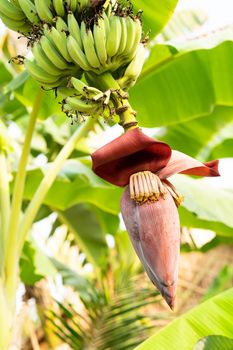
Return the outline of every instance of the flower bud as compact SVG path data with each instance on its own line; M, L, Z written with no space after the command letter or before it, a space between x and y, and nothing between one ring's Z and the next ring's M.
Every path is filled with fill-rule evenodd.
M121 202L121 211L126 227L135 250L153 284L157 287L168 304L173 309L174 305L176 286L178 275L178 267L180 244L180 229L179 218L177 208L172 196L169 191L165 197L161 196L156 202L146 202L140 205L130 198L130 192L128 186L123 194Z

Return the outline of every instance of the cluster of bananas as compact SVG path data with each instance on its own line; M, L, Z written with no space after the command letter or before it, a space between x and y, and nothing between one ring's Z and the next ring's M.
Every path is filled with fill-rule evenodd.
M63 81L62 77L65 78L80 70L93 72L96 74L101 74L107 71L114 72L119 68L126 65L134 59L141 39L142 31L139 19L126 18L113 15L109 16L104 12L92 29L88 27L84 21L79 24L74 14L70 12L67 17L67 23L60 17L56 18L55 25L50 27L46 24L43 28L43 34L38 42L34 44L33 51L35 62L26 61L26 66L31 75L44 86L53 88L59 86Z
M63 111L69 116L73 118L75 115L76 119L78 118L84 118L88 116L102 115L105 119L109 121L109 117L113 117L112 116L114 109L114 104L110 99L112 91L110 89L104 92L94 87L88 85L79 79L72 77L69 83L69 87L61 87L57 90L58 94L63 98L62 105Z
M24 0L0 0L0 17L5 25L9 28L22 34L27 35L32 32L32 27L40 27L44 23L53 24L54 18L58 16L66 18L68 12L71 11L74 13L80 13L87 7L91 6L92 0Z
M63 110L68 114L79 114L92 115L98 113L103 114L106 109L112 110L112 103L110 90L102 91L81 82L81 78L83 74L101 75L107 72L111 73L117 81L120 89L127 90L134 84L140 73L146 57L146 51L144 46L141 42L142 34L142 27L140 19L136 16L117 11L119 2L115 0L98 1L104 5L99 7L98 13L92 13L91 18L80 15L81 11L94 4L95 0L0 0L0 16L5 24L10 28L23 33L29 33L32 26L39 28L39 34L33 41L32 48L33 60L25 59L25 65L30 75L46 89L59 89L67 94L63 102Z

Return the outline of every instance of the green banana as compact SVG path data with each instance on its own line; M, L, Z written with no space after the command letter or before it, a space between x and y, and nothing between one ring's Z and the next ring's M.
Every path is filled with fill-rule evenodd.
M72 59L67 49L67 42L66 44L67 39L66 35L64 32L60 32L54 27L52 27L48 33L46 35L49 40L51 40L51 41L57 49L60 55L68 62L72 62Z
M67 0L68 10L69 10L74 13L75 11L76 13L77 7L77 2L79 1L75 0Z
M108 35L110 28L109 18L105 12L102 14L102 17L104 21L106 36Z
M81 95L88 99L90 99L97 95L102 94L103 94L102 91L99 90L93 87L89 86L83 82L79 79L72 77L71 80L71 82L76 91Z
M40 20L37 14L37 10L34 4L29 0L18 0L20 6L22 10L25 14L29 21L33 24L39 24L40 22Z
M61 76L62 72L59 68L58 68L49 60L41 46L42 45L38 42L37 41L34 45L32 50L34 58L35 58L36 62L40 68L41 68L46 72L51 75L57 76Z
M106 48L106 36L105 25L104 20L100 18L98 21L98 24L94 24L93 33L95 45L96 52L100 62L102 66L105 66L108 58Z
M43 50L50 61L56 66L60 69L63 70L67 69L69 67L68 62L66 62L49 39L45 36L42 36L40 40L40 43Z
M122 17L120 18L121 26L121 39L117 54L118 56L124 53L126 47L127 39L127 29L126 18Z
M79 0L78 3L78 12L84 11L82 10L84 9L90 5L90 0Z
M37 65L35 61L25 60L25 66L29 73L31 74L33 78L42 84L56 85L60 80L60 76L59 79L57 76L51 75L49 74Z
M75 89L71 88L63 87L59 87L57 91L60 96L64 99L68 97L71 97L76 95L77 93Z
M94 41L92 33L93 32L89 29L88 29L85 34L83 38L83 42L84 50L86 57L87 61L89 62L90 66L94 68L98 68L101 66L100 62L96 53Z
M0 10L0 17L3 23L10 29L23 34L25 35L29 34L30 30L31 30L31 26L28 24L23 20L20 21L14 20L8 17L3 13Z
M87 113L92 114L96 112L98 108L98 106L96 103L92 103L89 101L82 100L76 97L67 97L65 101L66 103L71 109L76 110L81 113Z
M60 17L56 17L56 29L60 32L66 32L68 31L68 27L65 21Z
M108 34L106 47L108 58L111 58L116 55L117 52L119 48L121 40L121 25L120 18L117 16L111 16L110 19L110 25L109 34Z
M139 44L141 40L142 32L142 28L141 23L139 19L134 20L135 32L134 40L130 49L129 55L128 56L130 61L134 56L136 51Z
M87 85L79 79L77 79L73 77L71 79L71 82L76 91L81 95L83 95L84 89L85 89L89 86Z
M77 65L83 69L83 70L88 71L92 70L87 60L85 55L79 46L76 40L70 35L67 38L67 48L70 55L73 60Z
M51 24L53 23L53 15L51 10L52 6L52 4L51 0L33 0L35 1L35 5L38 15L41 20L42 21ZM23 0L19 0L21 1Z
M131 49L135 41L136 31L136 27L133 19L129 17L126 18L127 32L127 43L126 43L124 55L126 55L126 56L131 54Z
M131 62L130 62L125 71L124 76L120 79L118 80L118 84L120 85L122 89L128 89L134 85L138 78L141 72L144 63L147 57L147 51L144 46L143 44L139 44L137 48L135 56Z
M53 0L53 6L57 15L61 17L63 17L64 16L66 11L65 12L64 1L62 0Z
M80 48L83 50L83 44L82 42L80 28L78 23L73 13L69 13L67 18L68 22L68 29L71 35L77 42Z
M7 0L1 0L0 3L0 11L6 15L8 17L13 20L15 20L16 19L21 21L22 20L26 19L24 12L18 7L12 3Z
M80 27L80 31L81 37L82 43L86 34L86 26L84 21L82 21Z

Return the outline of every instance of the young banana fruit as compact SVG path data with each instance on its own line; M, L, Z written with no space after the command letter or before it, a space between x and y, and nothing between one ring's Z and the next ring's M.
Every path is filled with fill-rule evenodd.
M141 72L144 63L148 55L148 53L146 49L143 44L139 44L134 58L133 59L129 64L126 69L123 76L119 80L118 78L118 83L123 90L127 90L135 84Z

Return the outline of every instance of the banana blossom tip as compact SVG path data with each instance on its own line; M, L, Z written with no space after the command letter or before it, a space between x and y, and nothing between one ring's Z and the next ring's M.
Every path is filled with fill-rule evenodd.
M171 149L169 145L146 135L138 128L127 132L98 150L92 154L93 170L96 174L105 180L117 186L126 187L121 200L121 212L133 246L151 281L156 286L171 309L174 309L180 249L180 226L177 206L181 203L182 199L167 178L177 173L201 176L219 176L218 167L218 161L214 161L203 163L181 152Z

